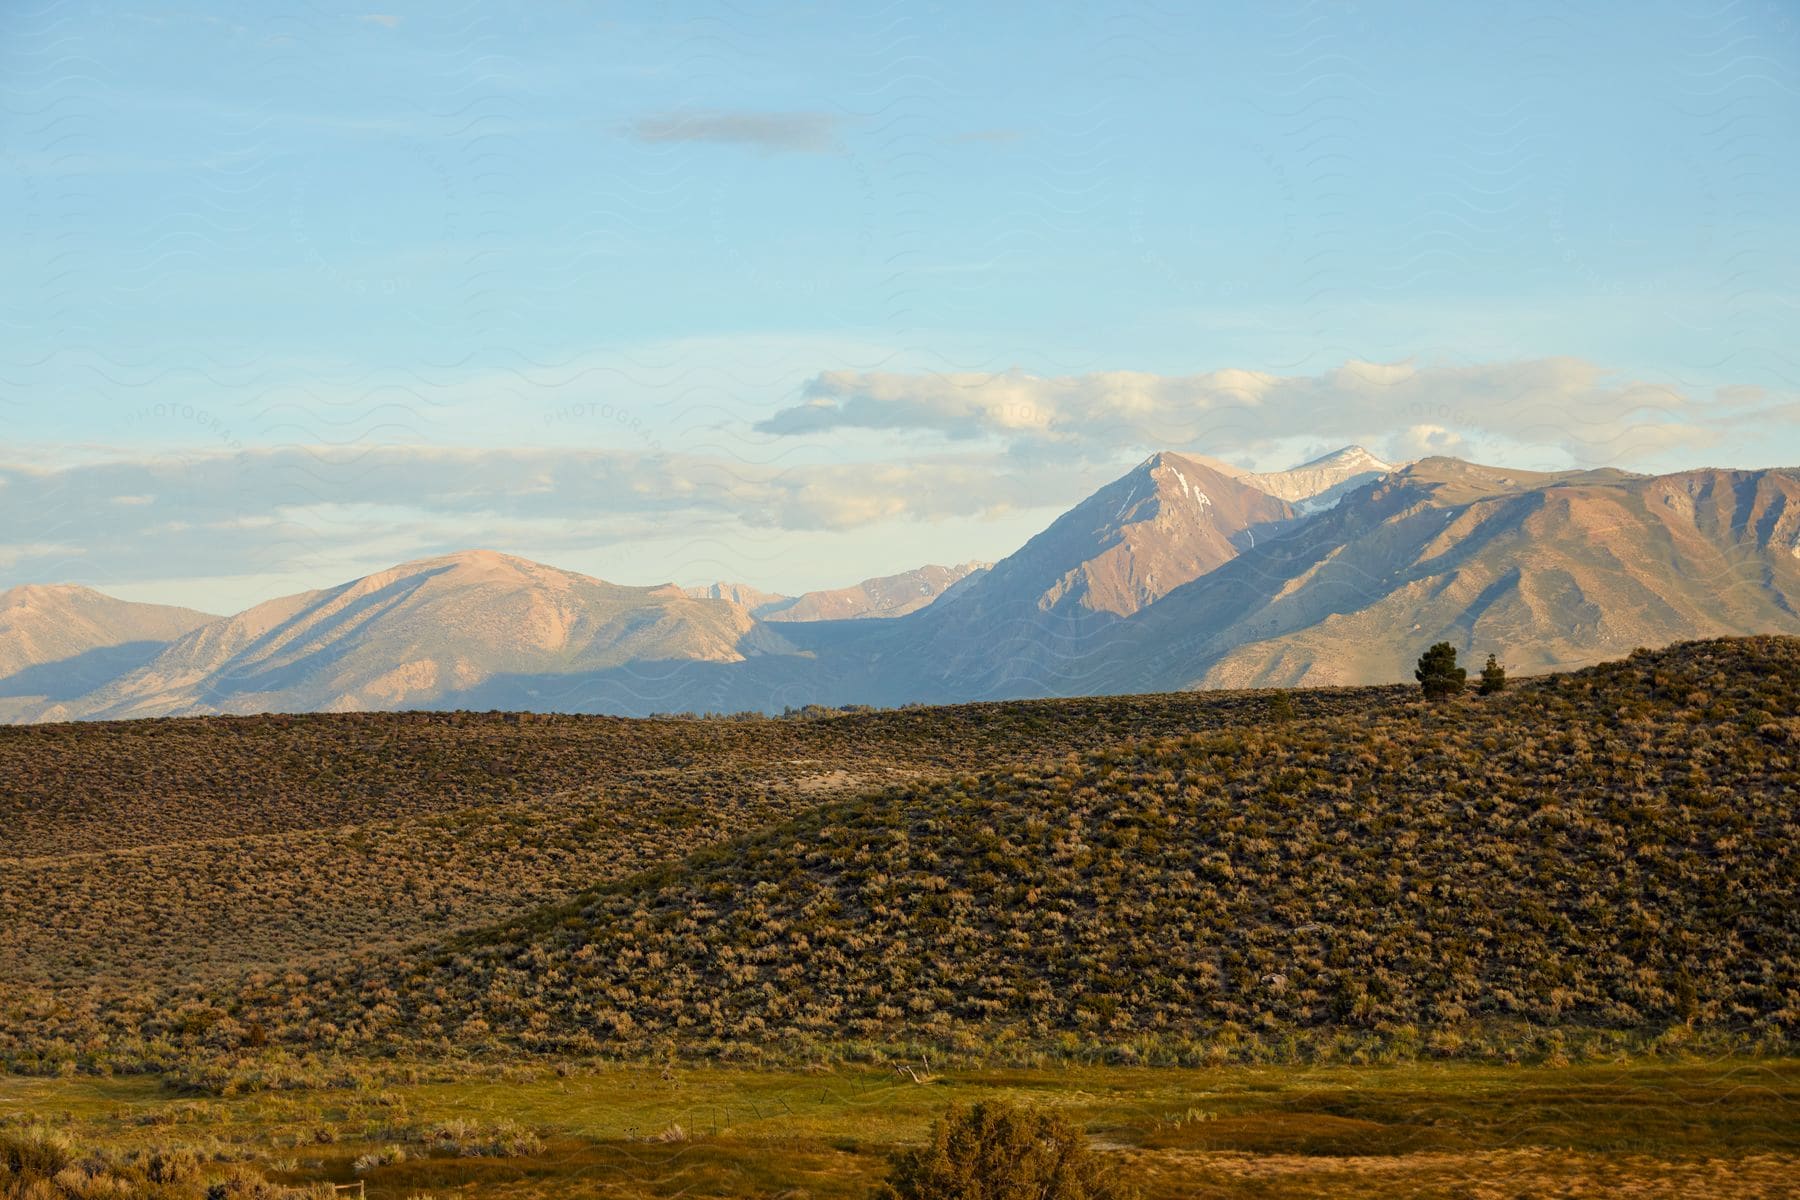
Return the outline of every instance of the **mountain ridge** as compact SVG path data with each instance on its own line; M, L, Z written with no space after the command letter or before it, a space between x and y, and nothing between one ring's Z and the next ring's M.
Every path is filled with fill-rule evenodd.
M925 568L826 592L802 611L767 612L739 601L769 595L743 585L629 587L484 549L415 560L332 587L273 599L226 618L185 613L179 637L146 646L84 686L45 677L39 696L0 696L0 720L66 720L197 713L463 707L633 714L1000 699L1172 689L1401 682L1422 647L1441 639L1474 656L1493 651L1517 671L1579 666L1644 646L1725 634L1800 633L1800 471L1703 469L1655 477L1608 469L1532 472L1434 456L1392 468L1353 446L1285 472L1298 503L1262 491L1247 471L1173 451L1152 455L1087 497L992 567Z
M1257 527L1267 530L1292 519L1295 512L1286 502L1240 482L1194 458L1165 451L1148 457L1130 472L1092 494L990 570L958 598L961 604L992 602L1004 592L1011 603L1027 597L1039 608L1128 616L1234 556L1242 545L1254 542Z
M1466 652L1497 651L1516 668L1551 670L1601 661L1638 647L1708 636L1800 631L1794 600L1800 585L1800 472L1730 472L1729 497L1717 490L1719 471L1646 476L1609 471L1530 474L1429 458L1400 471L1298 531L1295 537L1185 593L1143 622L1136 660L1158 687L1281 686L1403 682L1416 648L1444 639ZM1691 485L1732 510L1682 535L1676 516ZM1740 501L1749 505L1741 519L1773 515L1757 541L1732 537ZM1229 649L1180 663L1200 639ZM1756 586L1719 587L1748 569Z
M630 588L492 551L479 550L415 560L330 588L278 598L191 631L146 665L65 711L71 716L117 718L179 711L260 712L285 691L310 710L345 711L427 701L438 693L473 683L505 665L589 669L660 657L734 658L756 626L745 610L729 601L693 600L672 584Z

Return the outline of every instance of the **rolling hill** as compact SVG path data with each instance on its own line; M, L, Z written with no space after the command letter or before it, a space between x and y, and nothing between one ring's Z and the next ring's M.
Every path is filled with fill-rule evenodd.
M0 1015L34 987L126 989L142 984L171 989L361 949L402 946L455 929L487 925L802 812L836 797L1179 732L1237 725L1265 711L1260 694L1190 693L844 714L821 719L631 720L597 716L456 712L275 714L0 727L0 992ZM1294 697L1297 714L1351 713L1381 702L1385 693L1335 689Z
M495 925L432 937L406 952L353 955L102 1011L29 1006L48 1033L97 1039L102 1031L228 1048L249 1034L291 1047L414 1053L521 1051L808 1059L835 1052L1100 1055L1127 1062L1221 1053L1259 1059L1334 1054L1348 1034L1416 1052L1495 1054L1553 1031L1558 1044L1679 1027L1784 1045L1800 1031L1800 843L1793 837L1800 784L1800 638L1700 642L1432 705L1413 692L1299 692L1287 712L1252 692L1189 701L1232 705L1228 722L836 796L726 842L598 880L581 894ZM1061 712L1082 721L1074 702L1021 702L909 715L983 728L996 715L1054 745Z

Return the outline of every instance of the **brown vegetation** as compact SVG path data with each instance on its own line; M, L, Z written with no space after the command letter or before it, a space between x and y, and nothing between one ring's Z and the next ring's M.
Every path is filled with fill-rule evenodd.
M874 1193L876 1200L1135 1200L1137 1194L1114 1165L1093 1154L1086 1133L1057 1113L1022 1108L1003 1102L982 1102L970 1108L954 1106L934 1124L925 1144L895 1153L890 1176Z
M0 1131L0 1200L319 1200L334 1195L329 1187L289 1187L269 1182L260 1172L240 1163L216 1169L189 1148L156 1148L128 1151L80 1151L68 1136L40 1126Z
M1026 762L1119 739L1240 723L1265 703L1252 695L1171 695L840 714L797 720L625 720L597 717L451 713L232 717L0 728L0 823L9 833L0 866L0 1048L41 1055L46 1047L4 1031L44 1029L45 1016L159 1010L172 990L238 979L247 969L283 973L354 951L381 952L491 924L867 788L994 764ZM1319 692L1299 700L1304 712L1362 710L1390 692ZM263 1036L250 1029L226 1042L256 1044Z
M1269 723L1265 696L1162 702L1243 716L1183 737L1161 728L1062 760L911 783L799 810L782 823L601 884L579 898L405 955L359 956L252 976L237 987L12 1014L13 1054L58 1034L75 1046L120 1037L227 1048L263 1042L344 1051L428 1052L501 1046L568 1053L816 1054L831 1047L919 1045L968 1054L1103 1052L1122 1061L1289 1057L1377 1043L1394 1053L1503 1053L1522 1043L1551 1058L1581 1055L1600 1029L1676 1039L1724 1034L1782 1047L1800 1024L1795 796L1800 795L1800 640L1771 638L1701 643L1435 705L1362 694L1357 713L1333 714L1348 693L1297 693L1295 720ZM883 722L980 747L1003 718L1016 748L1080 734L1054 704L1022 704L802 722L819 744Z

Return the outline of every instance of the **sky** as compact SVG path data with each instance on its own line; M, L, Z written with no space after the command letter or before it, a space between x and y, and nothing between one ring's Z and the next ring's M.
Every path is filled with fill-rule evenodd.
M0 10L0 583L79 582L122 596L227 611L428 555L482 545L629 584L734 580L788 593L918 566L1002 557L1085 495L1158 449L1184 450L1271 470L1353 442L1395 461L1439 452L1526 468L1800 465L1800 9L1789 0L1699 4L797 4L101 5L61 2Z

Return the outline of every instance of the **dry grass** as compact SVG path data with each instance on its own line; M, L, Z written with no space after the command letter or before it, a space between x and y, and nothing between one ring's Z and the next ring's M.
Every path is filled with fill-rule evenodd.
M1723 1160L1674 1161L1647 1155L1581 1154L1535 1149L1334 1158L1272 1154L1177 1152L1129 1156L1145 1182L1147 1196L1208 1200L1213 1197L1378 1200L1455 1197L1459 1200L1517 1200L1521 1197L1683 1198L1690 1200L1775 1200L1793 1195L1800 1159L1786 1154Z
M295 1184L362 1179L376 1200L430 1194L533 1197L780 1196L863 1200L884 1172L889 1151L914 1142L949 1104L998 1099L1058 1110L1145 1183L1147 1196L1379 1197L1446 1196L1780 1195L1800 1167L1800 1069L1794 1062L1763 1061L1502 1069L1461 1064L1383 1068L1074 1069L943 1073L934 1084L919 1086L886 1072L789 1073L708 1068L573 1070L508 1080L495 1078L186 1100L139 1080L0 1080L0 1113L24 1105L52 1115L71 1142L114 1159L184 1149L209 1177L246 1163L251 1171Z

